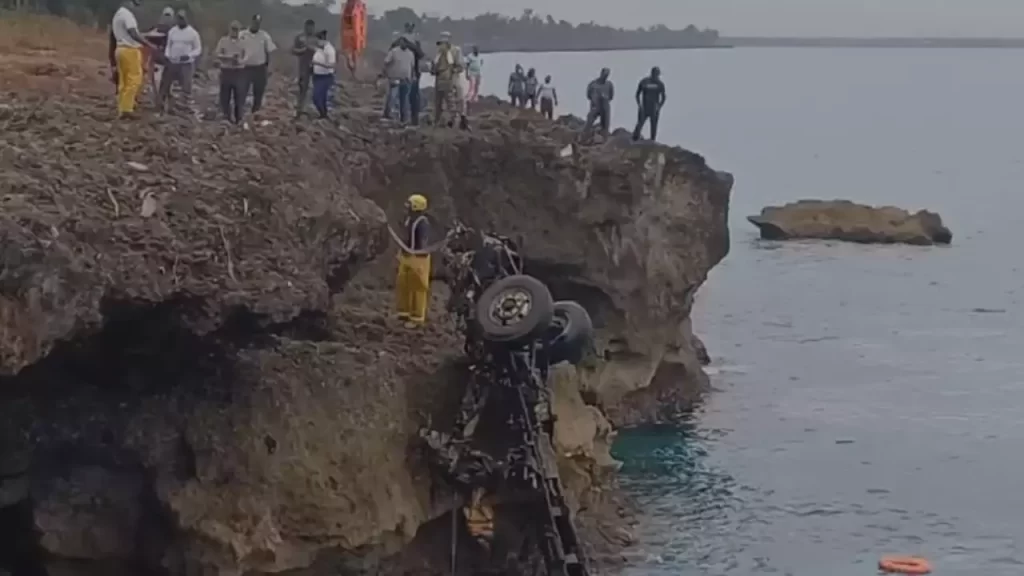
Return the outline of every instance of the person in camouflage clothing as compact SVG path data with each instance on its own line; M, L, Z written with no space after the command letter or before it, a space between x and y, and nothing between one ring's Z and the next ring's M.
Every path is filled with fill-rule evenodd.
M434 125L442 125L442 119L446 111L448 118L446 124L450 127L454 126L457 118L464 127L465 121L464 102L460 101L458 83L464 71L464 65L461 51L451 43L451 36L449 32L442 32L437 44L437 53L432 63L431 69L435 79Z

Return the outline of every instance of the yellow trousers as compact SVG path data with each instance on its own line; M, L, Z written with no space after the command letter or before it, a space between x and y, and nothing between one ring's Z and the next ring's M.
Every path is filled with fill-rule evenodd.
M431 266L431 259L429 255L415 255L402 253L399 257L398 271L396 283L396 292L398 313L400 317L407 318L411 321L421 323L425 322L429 298Z
M136 100L143 83L143 57L141 48L119 46L115 52L118 75L118 87L117 102L118 112L121 114L134 112L136 107Z

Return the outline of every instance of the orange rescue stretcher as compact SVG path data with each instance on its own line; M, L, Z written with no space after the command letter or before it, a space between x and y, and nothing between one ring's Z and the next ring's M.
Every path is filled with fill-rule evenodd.
M358 62L367 46L367 8L363 0L347 0L341 14L341 45L349 70L354 72Z

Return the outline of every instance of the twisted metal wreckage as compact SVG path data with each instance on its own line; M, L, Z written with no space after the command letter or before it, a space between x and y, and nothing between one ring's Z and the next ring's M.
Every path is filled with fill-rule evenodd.
M523 273L523 260L514 241L503 236L475 231L457 222L443 240L423 251L441 251L452 293L448 306L465 334L465 352L469 360L468 381L452 431L448 433L425 428L419 434L430 450L432 463L470 502L463 510L469 531L486 550L494 533L493 511L481 504L483 494L515 493L529 514L549 576L587 576L586 563L559 477L552 443L554 423L548 379L549 367L560 362L579 363L592 338L592 321L585 309L574 301L554 301L548 288L539 280ZM503 424L499 442L492 442L487 452L479 448L478 426L485 411L489 422ZM407 248L393 231L396 242Z

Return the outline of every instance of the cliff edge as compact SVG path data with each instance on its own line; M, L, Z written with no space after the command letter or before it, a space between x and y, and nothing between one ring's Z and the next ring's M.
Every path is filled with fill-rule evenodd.
M343 93L338 123L292 122L280 108L287 95L272 95L267 117L249 129L172 117L113 123L110 101L86 96L33 101L16 94L0 112L5 139L0 149L0 371L0 533L17 543L1 562L46 574L308 574L355 573L432 574L447 566L452 503L441 480L431 476L416 438L419 427L451 419L462 392L460 335L446 312L446 287L435 283L427 328L409 331L391 316L394 264L386 230L409 193L425 193L441 226L455 220L520 239L528 273L545 280L556 298L576 299L589 309L599 333L595 355L585 367L554 370L556 444L563 480L574 498L585 537L602 560L599 542L629 539L598 512L617 505L610 491L616 466L608 451L615 427L662 418L688 406L705 382L688 316L696 289L728 250L727 214L731 177L711 170L699 155L658 145L571 146L573 130L530 114L485 106L470 133L430 128L411 130L379 123L369 87L350 87Z

